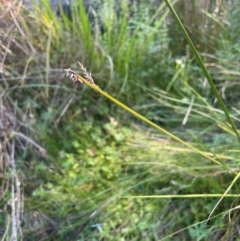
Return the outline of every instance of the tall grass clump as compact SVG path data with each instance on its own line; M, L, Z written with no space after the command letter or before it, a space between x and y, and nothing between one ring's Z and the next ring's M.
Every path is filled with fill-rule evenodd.
M194 4L186 0L179 1L174 5L175 1L152 1L151 5L143 1L105 1L101 4L86 6L86 1L77 0L70 7L71 11L66 14L60 5L57 16L48 1L41 0L39 5L33 4L32 9L26 9L17 2L6 5L5 0L0 3L4 29L0 30L2 41L0 121L1 186L2 190L0 229L2 240L175 240L235 240L238 236L238 210L239 144L237 139L239 123L237 103L237 59L234 53L237 49L236 35L230 34L225 26L225 20L232 21L238 5L218 5L223 13L219 18L212 13L217 5L207 5L204 10L199 0ZM188 35L179 24L178 31L186 40L174 35L175 23L169 12L173 13L172 4L177 9L184 4L197 11L186 24ZM211 31L212 22L219 23L209 39L200 31ZM65 78L64 68L73 82L84 82L76 85ZM185 40L191 44L188 33L196 44L186 48ZM179 10L177 21L184 18ZM235 90L229 92L230 87ZM79 67L77 61L82 63Z

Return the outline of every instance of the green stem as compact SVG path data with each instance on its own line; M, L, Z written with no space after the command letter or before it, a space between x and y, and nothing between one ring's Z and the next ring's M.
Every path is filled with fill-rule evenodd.
M105 92L100 89L97 85L91 83L81 76L79 75L77 75L79 79L80 79L86 84L102 95L109 99L113 102L127 111L136 117L140 119L151 126L170 137L180 143L186 146L197 153L198 153L202 156L208 159L230 171L232 170L226 165L220 161L215 159L212 157L194 147L190 144L186 142L185 142L176 136L169 132L163 128L157 125L146 118L117 100ZM214 156L214 154L211 155Z

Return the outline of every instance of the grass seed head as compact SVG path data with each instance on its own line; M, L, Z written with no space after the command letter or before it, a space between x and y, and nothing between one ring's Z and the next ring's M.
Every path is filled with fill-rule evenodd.
M81 83L82 85L83 82L78 76L75 72L68 68L69 69L65 69L66 73L66 76L70 78L75 84L80 84Z

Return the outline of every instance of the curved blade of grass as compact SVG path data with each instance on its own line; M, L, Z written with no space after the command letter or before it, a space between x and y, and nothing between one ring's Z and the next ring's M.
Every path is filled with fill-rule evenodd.
M237 137L239 142L240 142L240 136L234 123L223 101L214 84L212 79L205 66L201 58L192 41L190 37L187 32L178 16L169 0L165 0L165 2L176 21L181 30L191 49L195 57L203 72L206 77L211 88L218 101L226 116L229 122Z
M127 111L139 119L140 119L146 123L151 126L170 137L176 141L184 145L193 150L197 153L206 158L221 166L226 169L230 171L232 171L228 166L219 160L217 160L203 152L199 150L190 144L184 141L178 137L152 122L146 118L130 108L125 105L119 101L100 89L97 85L93 84L92 84L87 80L81 76L77 74L76 74L78 77L80 79L86 84L102 95L109 99L113 102ZM211 155L214 156L214 154Z
M234 179L230 184L226 191L224 193L221 197L217 203L214 207L209 215L209 216L206 222L208 222L211 217L213 213L224 197L227 197L228 194L227 194L230 190L232 187L236 182L239 178L240 176L240 172L239 172ZM239 198L239 195L238 196Z

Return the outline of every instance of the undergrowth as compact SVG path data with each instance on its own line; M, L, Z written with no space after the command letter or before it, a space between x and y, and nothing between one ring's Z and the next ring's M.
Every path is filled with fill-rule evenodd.
M85 9L81 0L71 7L71 16L63 13L63 9L58 10L61 16L56 15L47 1L42 0L39 6L34 5L33 9L26 9L17 2L11 7L10 2L0 2L1 46L0 123L1 197L0 234L2 240L191 240L235 240L239 239L238 224L238 202L239 143L216 97L212 92L201 69L195 60L163 1L152 1L151 5L143 1L128 4L124 0L118 9L113 1L106 1L96 8ZM182 21L185 25L209 71L216 87L226 104L229 114L239 130L239 95L238 86L239 65L238 57L239 47L237 39L239 6L237 0L231 4L225 2L202 6L199 1L195 4L185 6L189 1L183 0L174 5ZM150 128L84 84L76 86L65 78L64 69L70 68L82 75L77 63L79 59L87 67L97 85L109 94L182 140L182 142ZM190 18L182 13L188 9L194 10ZM227 189L226 195L218 202Z

